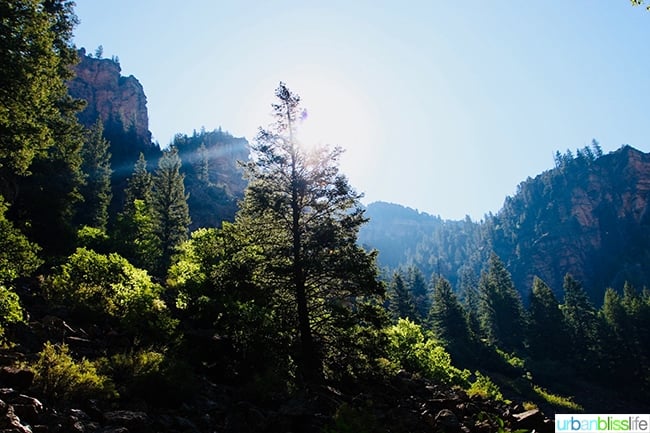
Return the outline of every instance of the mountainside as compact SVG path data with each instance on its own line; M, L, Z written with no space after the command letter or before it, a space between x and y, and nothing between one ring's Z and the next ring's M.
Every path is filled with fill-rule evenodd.
M496 215L490 227L490 236L493 240L494 249L507 263L520 290L528 290L534 274L546 281L555 291L559 293L564 274L569 272L582 281L593 301L601 302L605 287L621 289L626 280L641 289L650 282L648 267L650 263L650 217L648 206L650 195L650 155L625 145L615 152L596 159L582 155L560 164L555 168L521 184L516 195L507 199L502 210Z
M374 203L368 206L369 225L360 232L361 243L380 250L379 263L390 268L415 264L427 275L439 273L451 281L458 281L459 274L468 270L479 274L491 250L495 251L507 265L518 290L526 296L530 289L533 276L538 276L548 283L557 294L562 293L562 279L569 272L582 282L594 302L600 303L606 287L621 288L626 280L640 288L650 283L650 240L648 202L650 191L650 156L627 145L607 155L600 155L588 148L580 150L575 158L569 154L558 157L555 168L522 182L514 196L506 198L503 208L495 215L488 215L482 223L469 221L449 221L382 203ZM394 231L400 227L408 227L403 231Z

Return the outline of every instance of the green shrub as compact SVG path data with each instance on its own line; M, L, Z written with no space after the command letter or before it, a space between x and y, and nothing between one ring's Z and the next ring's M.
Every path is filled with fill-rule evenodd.
M163 288L153 282L146 271L135 267L118 254L103 255L84 248L79 248L56 273L47 280L45 285L46 297L52 301L66 304L75 311L85 313L95 321L99 318L117 321L125 331L148 342L170 337L173 333L176 323L171 317L165 303L161 298Z
M103 252L108 249L109 241L109 237L105 231L99 228L84 226L77 231L77 242L78 246L93 250L99 252Z
M389 327L386 331L388 339L388 352L389 360L399 364L405 369L441 383L450 385L467 386L470 372L466 370L460 370L452 365L449 353L431 337L426 338L420 326L407 319L400 319L396 325Z
M148 388L150 383L154 383L161 380L165 359L165 354L156 351L148 350L132 350L129 352L115 354L108 358L101 358L96 362L98 370L103 374L110 377L116 385L122 397L146 397L150 390Z
M40 249L37 245L30 242L19 230L15 228L11 222L4 217L8 207L3 198L0 194L0 285L7 285L17 278L21 277L28 276L42 264L42 260L38 256Z
M548 403L555 407L565 410L569 410L575 412L580 412L584 411L584 408L573 400L571 397L564 397L559 395L553 394L542 388L538 386L534 385L533 389L535 393Z
M346 403L342 403L337 409L333 419L333 426L324 428L323 433L371 433L383 430L377 418L368 410L363 410L353 407Z
M47 342L40 353L37 361L31 368L35 375L34 384L51 401L61 402L89 398L112 398L117 396L112 382L105 376L98 374L95 364L85 359L78 362L70 356L68 345L55 345Z
M478 395L486 399L501 401L503 400L503 396L499 388L489 377L482 374L477 370L475 373L475 379L472 383L467 392L471 396Z
M23 314L18 295L4 286L0 284L0 344L4 345L8 343L5 334L5 327L13 323L24 322Z

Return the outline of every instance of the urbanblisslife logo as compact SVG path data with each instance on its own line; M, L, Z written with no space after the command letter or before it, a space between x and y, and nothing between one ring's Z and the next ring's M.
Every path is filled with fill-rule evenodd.
M555 417L555 432L571 432L592 433L617 432L640 433L650 433L650 414L557 414Z

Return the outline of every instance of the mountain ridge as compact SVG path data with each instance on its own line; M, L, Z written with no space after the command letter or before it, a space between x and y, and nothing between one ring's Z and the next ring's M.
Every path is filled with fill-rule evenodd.
M446 220L413 210L407 212L397 208L407 209L400 205L375 202L367 205L368 224L360 231L360 241L365 245L379 250L379 263L391 269L412 265L421 268L428 277L438 272L453 282L458 282L458 273L465 267L471 268L476 274L480 273L490 250L495 251L506 263L520 292L525 296L535 275L543 279L560 295L564 274L571 273L585 284L593 301L600 302L605 288L611 286L620 289L626 280L642 288L649 283L650 277L644 270L650 254L650 240L646 234L650 219L650 155L627 145L611 153L599 156L580 150L577 157L563 156L555 167L520 183L514 195L506 197L503 207L495 214L487 214L485 220L476 223L468 218L461 220ZM390 228L403 227L406 222L411 226L411 233L390 233Z

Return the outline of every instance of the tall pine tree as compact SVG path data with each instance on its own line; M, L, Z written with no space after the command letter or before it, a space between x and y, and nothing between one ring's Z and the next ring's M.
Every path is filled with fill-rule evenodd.
M413 294L405 282L401 272L395 271L388 288L388 308L394 321L401 319L399 318L407 319L407 318L414 322L419 321L419 314L418 314Z
M529 318L528 335L529 349L532 356L539 358L545 358L559 360L565 358L568 347L567 332L564 317L560 309L558 301L549 286L539 278L535 276L533 283L529 300Z
M108 209L112 197L111 190L111 173L109 143L103 138L103 125L99 119L91 130L86 132L85 143L81 151L82 161L81 169L85 177L85 182L81 189L83 200L77 215L77 219L80 225L86 225L105 230L108 222Z
M432 294L432 302L428 320L435 334L445 345L451 354L457 356L459 355L464 356L464 350L470 345L471 339L464 311L453 290L449 281L442 277L437 279Z
M522 349L524 345L526 319L521 299L513 284L510 274L501 260L496 254L492 253L489 259L487 272L482 273L479 284L480 301L479 308L479 316L484 337L491 343L497 345L503 350L512 351Z
M176 148L172 147L168 150L164 151L153 177L152 202L156 234L160 240L162 252L162 256L159 269L159 273L164 273L170 264L171 258L177 246L188 238L190 219L189 210L184 185L184 177L181 171L181 161Z
M299 141L298 127L303 117L299 96L291 92L283 82L275 91L276 101L273 105L275 123L267 129L260 129L253 148L253 160L245 167L249 185L235 224L265 259L258 263L258 283L267 295L263 302L279 305L274 311L282 328L294 338L298 351L291 351L298 368L298 376L304 384L316 381L323 377L325 354L335 363L336 354L348 349L342 342L351 330L363 323L359 315L367 311L362 300L383 294L383 286L378 282L374 253L368 253L357 245L358 229L365 221L359 195L350 186L345 176L339 172L338 162L342 149L325 147L307 148ZM330 365L330 372L343 367Z

